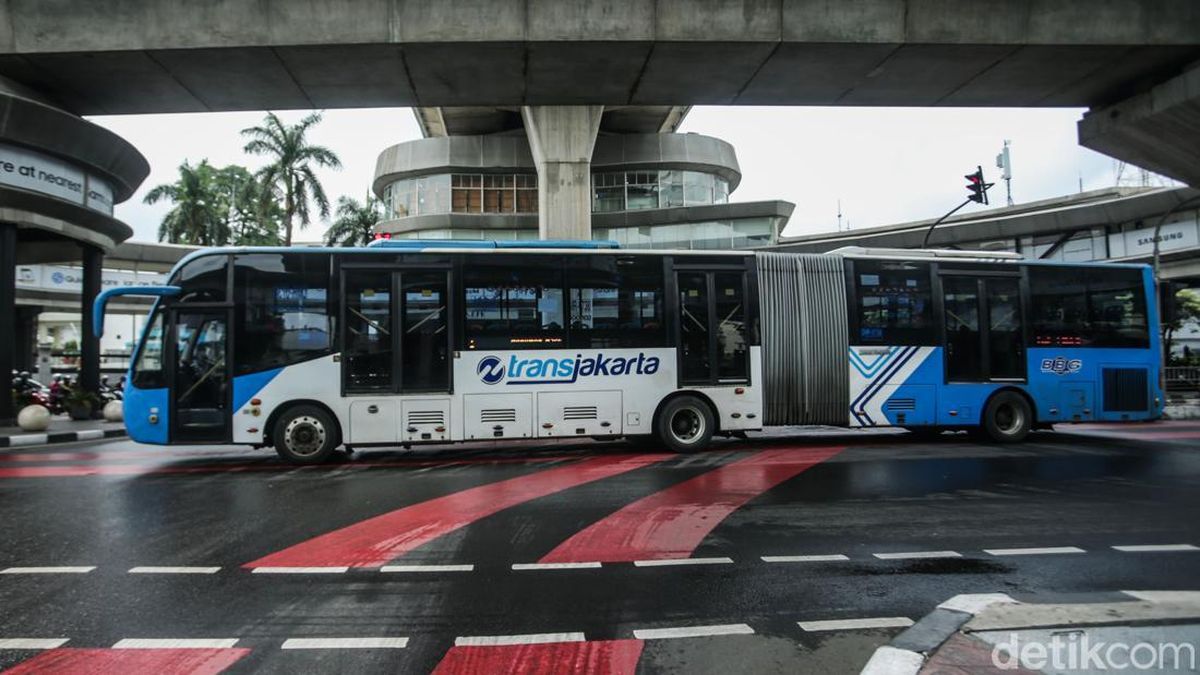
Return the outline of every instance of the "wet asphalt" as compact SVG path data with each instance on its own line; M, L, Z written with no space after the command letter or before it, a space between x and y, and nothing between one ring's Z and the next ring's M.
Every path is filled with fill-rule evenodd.
M1034 434L1021 446L995 446L959 434L920 440L906 434L787 429L717 443L711 451L689 456L666 455L652 446L584 441L360 452L323 468L290 468L269 452L217 447L156 448L119 440L0 452L0 639L69 639L65 647L107 649L124 639L235 640L241 650L227 672L452 672L461 637L569 634L545 640L608 642L634 652L615 672L857 672L875 648L955 594L997 592L1035 601L1136 589L1200 590L1200 551L1134 553L1112 547L1151 544L1200 544L1200 421L1124 427L1079 427ZM404 648L282 649L287 639L407 637ZM472 669L529 668L548 651L483 647ZM606 562L563 569L519 569L551 555L591 555L600 550ZM805 630L799 622L892 618L898 625L871 629ZM364 546L393 565L422 566L421 571L384 572L376 565L336 569ZM331 569L253 571L257 561L303 559L319 567L327 546ZM747 634L657 637L642 630L714 627ZM0 668L46 657L37 649L0 649ZM610 460L621 466L598 478L573 473ZM396 543L421 527L429 535L414 546ZM398 513L409 532L390 532L396 521L370 520ZM1070 551L1003 555L1003 549L1065 549ZM189 569L131 574L137 567ZM793 468L791 457L821 457ZM695 564L660 564L663 557L684 559ZM487 485L482 503L466 501Z

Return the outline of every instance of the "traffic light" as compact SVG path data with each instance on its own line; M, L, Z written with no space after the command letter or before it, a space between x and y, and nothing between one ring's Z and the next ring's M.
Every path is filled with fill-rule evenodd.
M977 171L964 177L969 181L965 188L970 192L968 200L987 205L988 203L987 191L993 184L984 182L983 172L981 167L977 165Z

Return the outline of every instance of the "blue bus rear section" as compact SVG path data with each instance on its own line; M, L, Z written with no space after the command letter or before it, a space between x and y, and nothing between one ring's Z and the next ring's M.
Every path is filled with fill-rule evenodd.
M888 355L873 359L859 357L855 348L851 348L851 368L870 378L871 386L856 393L851 402L850 426L936 426L949 427L977 425L991 395L1007 388L1025 393L1031 403L1039 424L1082 422L1125 422L1153 420L1161 417L1164 398L1158 380L1158 365L1152 349L1061 348L1039 348L1029 349L1026 382L946 382L942 347L893 347ZM921 362L907 375L900 378L906 360Z

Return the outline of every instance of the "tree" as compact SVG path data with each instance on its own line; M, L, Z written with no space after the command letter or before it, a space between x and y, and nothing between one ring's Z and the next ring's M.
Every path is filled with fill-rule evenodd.
M1174 333L1187 323L1200 321L1200 292L1196 289L1181 289L1175 295L1175 321L1164 325L1164 346L1168 361L1172 359L1171 352Z
M214 169L203 159L197 166L193 167L186 160L179 168L179 177L174 183L158 185L149 191L144 198L145 204L154 204L164 200L170 201L174 206L164 217L158 232L158 239L165 242L206 246L221 246L228 241L229 233L224 221L219 215L219 206L212 188Z
M338 201L336 212L337 218L326 233L325 242L327 246L365 246L374 238L374 228L381 218L379 201L369 196L365 204L361 204L356 200L342 195Z
M220 215L226 223L230 234L229 243L240 246L275 246L281 243L279 232L282 221L282 210L272 197L269 188L258 181L250 171L239 165L230 165L214 172L213 190L218 194Z
M281 202L283 223L283 245L290 246L293 240L293 230L296 223L302 229L311 223L310 201L316 204L320 217L329 217L329 203L322 186L315 174L315 168L341 168L341 161L331 150L322 146L310 144L306 137L307 131L321 120L321 113L312 113L294 125L286 125L273 113L269 113L261 125L241 130L242 135L249 139L244 148L245 153L269 157L270 163L257 172L258 179Z

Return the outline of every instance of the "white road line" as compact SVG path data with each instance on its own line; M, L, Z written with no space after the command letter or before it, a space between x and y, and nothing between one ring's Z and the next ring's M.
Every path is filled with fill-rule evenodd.
M47 639L37 638L4 638L0 640L0 650L38 650L53 649L59 647L68 642L68 638L51 638Z
M960 553L953 551L918 551L914 552L905 552L877 553L873 554L875 558L885 560L920 559L943 558L957 558L962 557Z
M122 639L113 645L112 649L203 649L232 648L238 643L238 638L229 638L225 639Z
M474 564L423 565L419 564L412 565L388 565L381 567L380 571L385 573L428 572L469 572L474 570Z
M350 638L294 638L288 639L282 644L281 649L288 650L311 649L404 649L408 643L408 638L402 637L352 637Z
M1168 544L1164 545L1122 545L1112 546L1113 549L1124 552L1164 552L1187 551L1200 551L1200 547L1189 544Z
M807 632L812 632L867 629L893 627L907 627L913 625L913 621L905 617L878 617L874 618L797 622L801 629Z
M1084 549L1068 546L1066 547L1021 548L995 549L984 549L985 553L995 556L1043 555L1058 554L1076 554L1087 553Z
M801 562L816 562L839 561L846 561L850 559L846 556L841 554L832 554L830 555L794 555L772 556L761 556L762 561L770 563Z
M1154 603L1164 602L1169 603L1187 603L1191 604L1200 603L1200 591L1147 591L1125 590L1121 592L1137 599Z
M139 566L128 569L128 573L135 574L213 574L220 571L220 567L169 566Z
M259 567L253 568L252 573L259 574L331 574L344 573L348 571L348 567L344 566L330 566L326 567Z
M480 636L466 636L456 637L455 646L494 646L524 644L540 644L562 642L582 642L586 639L584 633L580 632L514 635Z
M76 441L95 440L104 438L104 429L94 429L92 430L84 430L76 432Z
M709 625L646 629L633 630L634 637L642 640L684 638L726 635L747 635L756 633L748 624L727 624L725 625Z
M668 559L640 560L634 561L634 565L638 567L649 567L666 566L689 565L726 564L732 564L733 560L727 557L712 557L708 558L686 558Z
M561 563L520 563L511 565L514 571L540 570L577 569L594 569L603 567L600 562L563 562Z
M11 567L1 570L0 574L84 574L92 571L97 568L94 566L36 566L32 567Z

